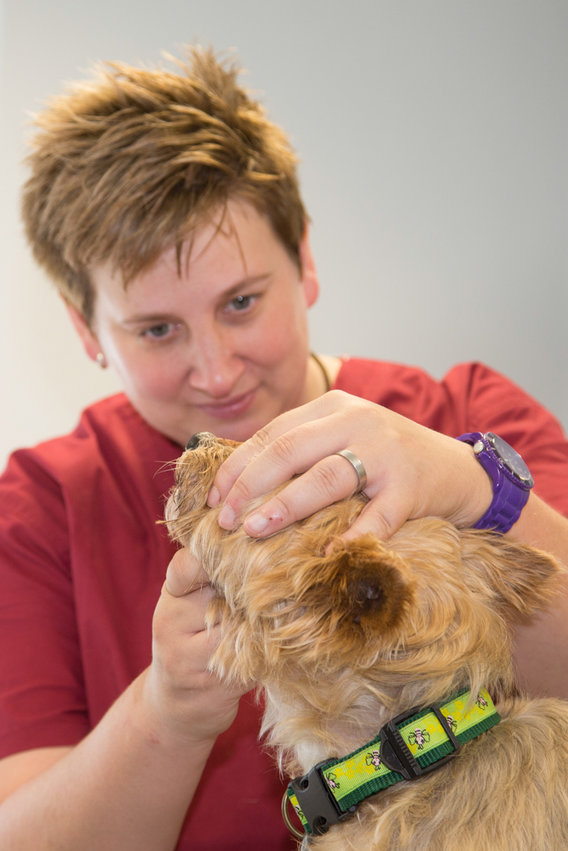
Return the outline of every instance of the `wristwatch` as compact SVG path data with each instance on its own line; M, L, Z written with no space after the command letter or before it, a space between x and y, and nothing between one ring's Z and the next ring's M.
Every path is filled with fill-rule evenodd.
M492 529L502 534L508 531L518 519L528 499L530 490L535 483L527 466L519 454L504 440L492 432L474 432L461 435L457 439L472 445L475 456L493 481L493 499L487 511L473 527L479 529Z

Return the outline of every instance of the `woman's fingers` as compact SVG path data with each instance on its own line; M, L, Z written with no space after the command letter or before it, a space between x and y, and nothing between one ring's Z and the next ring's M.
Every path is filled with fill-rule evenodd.
M163 724L179 734L197 741L213 739L230 725L235 717L240 697L248 688L241 684L229 685L223 682L211 671L210 660L218 645L221 635L220 626L209 622L208 609L214 593L200 564L187 548L181 548L174 556L169 564L161 595L153 616L153 651L148 683L150 699Z
M279 417L235 450L219 469L208 502L211 507L224 502L218 522L225 528L232 528L239 522L243 508L249 501L300 475L309 471L286 495L283 505L277 499L269 510L274 512L274 523L286 517L283 526L351 493L359 483L352 464L335 454L341 450L348 449L358 455L357 431L369 431L369 414L375 406L339 391L333 391L324 397Z
M491 487L488 477L474 459L471 447L429 429L385 408L339 391L332 391L321 398L281 416L236 450L219 470L209 504L222 504L218 522L223 528L232 529L242 522L246 532L253 537L265 537L351 494L361 482L362 469L337 453L347 449L362 463L366 477L364 490L370 501L347 535L371 532L385 540L408 519L430 515L444 517L460 525L475 523L491 500ZM257 498L258 502L251 508L250 501Z
M321 400L317 399L313 402L282 414L238 447L223 464L216 475L214 486L209 496L208 504L212 507L226 501L236 510L249 499L267 491L279 483L306 469L320 457L314 449L314 423L329 413Z
M407 502L404 498L400 499L396 492L392 493L385 490L367 504L353 523L341 537L345 541L354 540L366 534L371 534L383 541L388 540L403 524L408 518Z
M352 494L358 485L358 478L352 466L343 457L332 453L316 463L305 473L294 479L274 496L255 511L245 517L243 521L244 530L253 537L266 537L298 520L306 517L331 504Z

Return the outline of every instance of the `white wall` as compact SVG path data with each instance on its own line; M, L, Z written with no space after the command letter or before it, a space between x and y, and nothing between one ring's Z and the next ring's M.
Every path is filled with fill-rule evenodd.
M311 313L314 347L324 352L357 354L420 364L438 376L458 360L483 359L524 386L568 424L566 380L568 157L568 4L559 0L291 0L162 0L153 4L119 0L4 0L0 58L2 80L0 232L0 351L1 373L0 462L11 449L71 429L83 404L115 389L112 377L100 372L85 358L51 287L33 264L21 235L18 210L27 115L100 58L155 64L163 49L178 54L184 42L197 41L223 49L234 47L248 72L247 83L261 93L272 117L288 130L301 157L304 192L313 221L312 240L323 289L320 303Z

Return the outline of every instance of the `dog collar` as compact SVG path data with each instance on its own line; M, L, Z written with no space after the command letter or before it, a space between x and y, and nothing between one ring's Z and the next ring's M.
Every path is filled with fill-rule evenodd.
M494 726L501 720L487 691L482 689L474 700L468 690L463 690L443 704L434 704L422 709L413 709L396 717L385 724L374 739L350 754L339 759L331 759L319 763L306 774L291 781L284 795L281 813L290 831L298 838L325 833L331 826L351 815L362 801L382 790L403 780L413 780L442 765L454 756L462 745ZM290 822L288 814L288 801L292 805L304 829L304 834Z

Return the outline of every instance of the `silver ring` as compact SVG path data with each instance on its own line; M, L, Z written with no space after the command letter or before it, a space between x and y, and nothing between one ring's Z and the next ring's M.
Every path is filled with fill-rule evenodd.
M333 454L341 456L347 460L352 466L357 476L358 482L357 486L353 492L356 493L363 491L367 483L367 476L365 468L361 460L352 452L348 449L345 449Z

